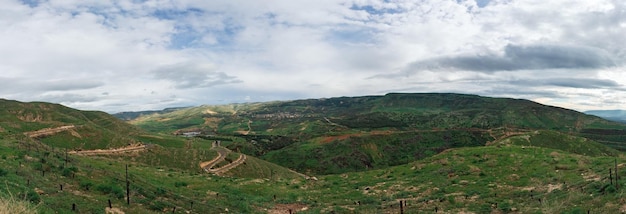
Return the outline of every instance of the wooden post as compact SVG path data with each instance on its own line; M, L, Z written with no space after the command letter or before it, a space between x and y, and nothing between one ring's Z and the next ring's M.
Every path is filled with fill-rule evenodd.
M403 202L404 201L400 200L400 213L403 214L404 214L404 209Z
M191 206L190 204L190 210L193 210L193 206L194 202L192 201L190 202Z
M609 174L610 180L610 184L613 185L612 170L613 169L609 168Z
M63 189L63 185L61 184L59 184L61 192Z
M172 213L175 213L176 209L176 207L173 207Z
M126 188L127 204L130 205L130 194L129 187L128 172L128 164L126 164Z
M76 211L76 205L74 202L72 205L72 211Z
M619 181L619 175L617 175L617 157L615 160L615 189L619 189L619 184L618 179Z
M108 204L109 208L112 208L112 204L110 199L108 199Z

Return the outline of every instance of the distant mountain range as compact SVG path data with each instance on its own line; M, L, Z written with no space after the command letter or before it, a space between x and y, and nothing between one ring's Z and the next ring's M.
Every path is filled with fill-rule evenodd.
M166 108L162 110L157 110L139 111L121 112L113 114L112 115L122 120L126 120L126 121L135 119L144 115L158 114L162 114L171 112L187 108L189 107L174 107L172 108Z
M584 113L601 117L605 119L619 122L624 123L626 123L626 110L591 110L589 111L585 111Z

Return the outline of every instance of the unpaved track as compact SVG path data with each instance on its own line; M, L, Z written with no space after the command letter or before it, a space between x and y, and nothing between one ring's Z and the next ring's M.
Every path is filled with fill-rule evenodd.
M66 125L68 126L63 126L55 128L47 128L35 131L28 132L24 132L25 135L31 138L35 138L44 136L51 135L68 130L70 130L76 128L74 125Z
M218 157L215 158L209 161L203 162L200 163L200 167L205 171L209 173L213 173L219 175L228 171L229 170L234 168L245 162L247 158L244 154L240 154L239 158L236 160L230 163L219 168L213 169L214 166L223 161L225 161L226 156L231 152L231 151L223 147L215 146L210 150L214 150L218 152Z
M220 175L228 171L229 170L234 168L245 162L246 158L247 158L246 155L242 154L240 154L240 157L236 160L224 166L214 170L213 173Z
M212 169L211 168L217 164L225 160L226 156L231 152L229 150L217 147L215 147L211 149L214 150L216 150L218 153L218 157L215 158L209 161L200 163L200 167L206 171L207 172L211 172Z
M90 155L97 155L116 154L125 153L141 151L146 150L146 145L141 144L139 145L132 145L127 147L112 149L104 150L100 149L94 150L71 151L68 152L68 154L72 154L85 155L89 156Z

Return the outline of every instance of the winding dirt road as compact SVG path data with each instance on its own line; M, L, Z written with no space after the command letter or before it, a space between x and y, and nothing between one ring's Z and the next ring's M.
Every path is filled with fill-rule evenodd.
M218 168L212 168L216 165L220 163L225 160L226 157L231 151L223 147L215 146L210 149L218 152L218 157L215 158L209 161L203 162L199 164L202 169L208 173L212 173L217 175L221 175L229 170L234 168L245 162L247 158L245 154L240 154L239 158L236 160L230 163Z

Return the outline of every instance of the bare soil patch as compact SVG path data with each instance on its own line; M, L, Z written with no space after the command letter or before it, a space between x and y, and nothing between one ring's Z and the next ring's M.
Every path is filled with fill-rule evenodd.
M295 213L308 210L308 206L307 206L303 204L276 204L273 209L268 210L268 213L271 214L289 214L291 209L291 213Z

